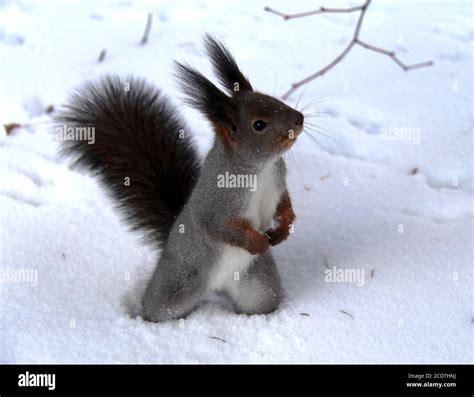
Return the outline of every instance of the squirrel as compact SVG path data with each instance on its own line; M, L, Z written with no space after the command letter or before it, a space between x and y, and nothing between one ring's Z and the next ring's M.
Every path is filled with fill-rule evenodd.
M255 91L226 46L208 33L203 41L214 71L223 87L219 88L196 69L175 61L175 77L187 104L200 111L209 121L215 133L214 144L203 161L199 158L195 145L181 116L160 90L142 79L131 77L124 79L108 75L95 82L89 82L74 92L55 120L69 127L95 127L95 141L92 145L83 140L64 140L61 144L62 152L75 157L74 163L96 174L101 184L106 187L133 230L137 230L163 250L142 299L142 316L145 321L160 322L185 317L214 293L224 295L231 303L235 312L249 315L270 313L278 308L283 298L281 280L270 248L287 239L295 217L286 182L286 167L282 154L290 148L303 130L304 115L273 97ZM256 188L245 186L222 186L223 175L244 182L255 176ZM124 89L127 82L130 90Z

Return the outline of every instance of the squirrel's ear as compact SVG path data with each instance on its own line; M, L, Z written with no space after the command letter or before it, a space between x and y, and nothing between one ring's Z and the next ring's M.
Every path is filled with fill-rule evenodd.
M204 44L213 66L213 68L223 86L224 86L231 95L237 95L239 92L254 91L248 79L241 72L234 58L225 45L207 33L204 38Z
M210 81L198 71L193 68L175 61L176 71L175 76L180 87L180 91L185 95L184 101L189 105L201 111L213 124L217 134L222 138L226 144L232 145L234 141L233 134L236 130L237 118L237 109L233 100L220 90Z

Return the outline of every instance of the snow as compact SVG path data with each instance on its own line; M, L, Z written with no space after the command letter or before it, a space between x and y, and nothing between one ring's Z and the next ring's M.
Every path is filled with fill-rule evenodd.
M473 203L472 108L473 5L468 1L423 1L373 2L366 15L360 38L374 45L396 50L403 62L412 63L433 59L435 66L405 73L391 59L356 46L336 68L295 94L288 102L294 106L303 91L299 107L316 100L306 112L325 112L311 119L325 135L302 136L287 156L290 190L298 219L291 239L274 249L287 297L278 312L264 316L236 315L213 301L183 320L157 324L144 322L139 316L139 300L159 254L129 231L94 178L70 168L67 161L56 156L57 144L51 135L50 118L43 110L51 104L58 108L73 87L107 72L142 75L163 88L176 103L181 103L172 76L172 59L184 60L210 75L210 66L203 54L199 39L206 30L225 41L254 86L263 92L283 94L293 82L328 64L343 48L352 35L356 14L320 15L287 22L262 10L265 5L288 12L300 12L321 5L310 1L160 1L68 1L0 1L0 122L19 122L25 127L0 136L0 254L0 363L8 363L374 363L467 363L473 361L472 252ZM204 156L213 137L202 116L186 108L184 112ZM328 282L325 271L334 267L364 274L363 282ZM148 44L139 47L148 12L153 12L154 20ZM107 49L103 63L96 62L102 49ZM14 282L20 274L36 276Z

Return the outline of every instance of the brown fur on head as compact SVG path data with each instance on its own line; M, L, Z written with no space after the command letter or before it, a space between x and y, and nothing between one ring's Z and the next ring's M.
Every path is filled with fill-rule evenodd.
M289 148L303 129L304 115L273 97L254 91L248 79L243 75L230 52L225 46L210 35L205 35L204 43L216 74L227 93L222 91L198 71L191 67L176 62L177 71L176 75L182 91L186 96L186 102L200 111L210 120L218 137L226 149L247 162L258 163L265 159L271 159Z

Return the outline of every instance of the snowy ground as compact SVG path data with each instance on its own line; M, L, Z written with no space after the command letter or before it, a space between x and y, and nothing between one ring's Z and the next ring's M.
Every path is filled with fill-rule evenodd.
M255 87L264 92L281 94L294 82L330 62L351 37L357 15L322 15L286 22L263 11L264 4L289 12L304 11L326 3L315 1L181 1L145 2L120 0L99 2L0 1L0 122L18 122L26 126L0 138L0 250L0 363L232 362L417 363L472 362L473 311L472 302L472 230L473 224L472 87L473 2L374 2L368 10L361 37L370 43L395 50L407 64L433 59L434 67L405 73L388 58L356 47L333 71L307 86L299 106L320 98L310 111L327 112L315 120L332 139L313 134L319 145L303 135L288 157L290 189L298 219L294 236L274 250L288 297L280 310L268 316L240 317L212 303L181 321L153 325L135 317L138 301L159 253L141 245L137 236L130 234L93 178L68 168L67 162L58 158L44 108L61 105L70 89L85 80L109 72L137 74L157 83L178 102L177 91L171 77L173 58L184 60L209 74L210 67L201 50L200 37L207 30L226 42ZM213 135L196 111L184 110L204 155ZM364 276L361 283L327 283L325 271L331 268L353 270ZM155 17L148 45L139 47L148 11ZM399 128L410 129L412 136L389 140L386 134ZM12 277L30 271L31 282L13 282ZM107 49L103 63L96 62L102 49ZM296 104L299 92L288 102Z

